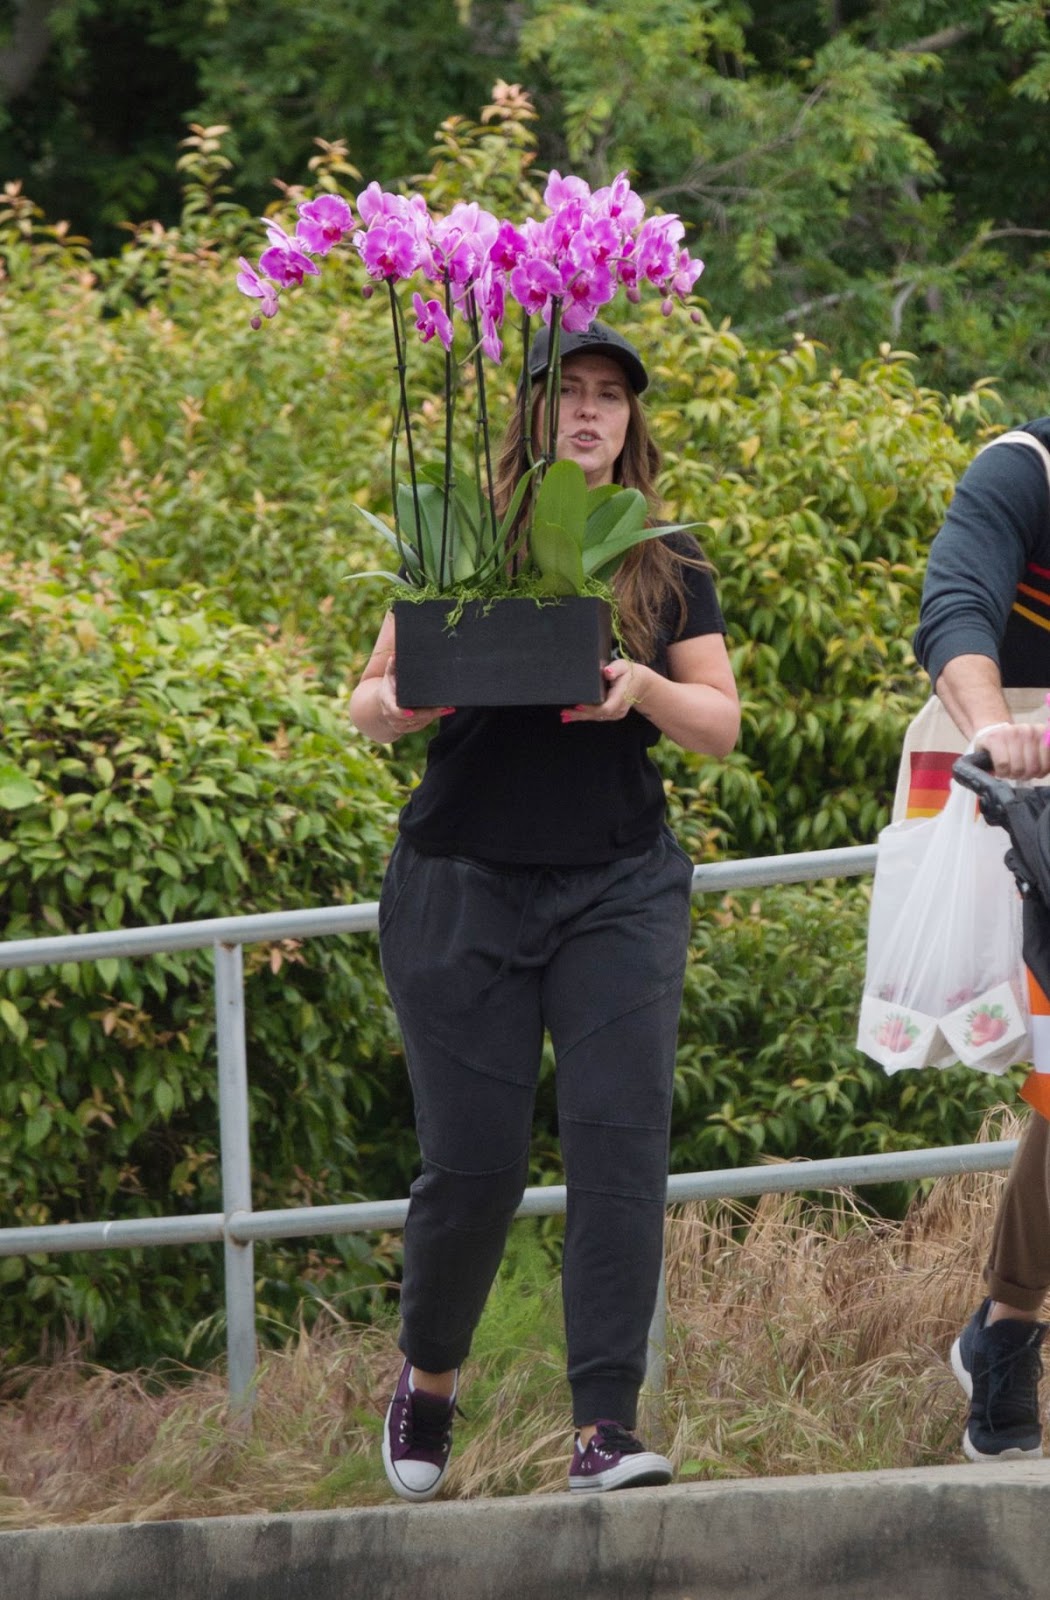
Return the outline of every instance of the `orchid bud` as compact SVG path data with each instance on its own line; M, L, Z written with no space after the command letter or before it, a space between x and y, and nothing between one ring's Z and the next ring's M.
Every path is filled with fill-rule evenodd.
M672 314L674 307L672 298L665 298L661 304L661 312L663 316L667 317Z
M261 316L253 315L250 319L250 325L252 329L257 331L261 328L262 322Z
M362 299L369 300L373 297L374 291L374 285L370 284L365 284L362 289Z
M636 304L640 303L641 295L638 287L633 285L626 287L625 292L626 297L631 303Z
M701 325L703 321L702 313L694 309L690 314L691 321L696 325Z

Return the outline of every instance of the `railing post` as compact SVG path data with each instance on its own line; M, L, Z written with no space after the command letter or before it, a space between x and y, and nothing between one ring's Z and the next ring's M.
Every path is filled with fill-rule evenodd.
M664 1404L666 1385L666 1341L667 1319L666 1263L662 1263L648 1335L646 1370L641 1394L639 1398L639 1425L644 1436L654 1441L654 1448L665 1442L666 1420Z
M229 1224L233 1215L252 1211L247 1063L246 1058L242 945L214 943L216 1020L217 1032L220 1138L223 1203L228 1382L230 1405L235 1410L249 1415L257 1360L254 1289L254 1248L252 1242L238 1243L230 1236Z
M644 1385L651 1398L662 1398L666 1383L666 1344L667 1314L666 1269L662 1266L657 1290L657 1294L649 1330L646 1371Z

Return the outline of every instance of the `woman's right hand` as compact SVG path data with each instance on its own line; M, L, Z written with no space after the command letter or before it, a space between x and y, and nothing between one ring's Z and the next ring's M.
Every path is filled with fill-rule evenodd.
M396 654L396 634L393 613L388 613L383 622L369 661L351 696L350 711L352 722L367 737L382 743L391 743L405 734L418 732L442 716L450 714L454 708L440 707L409 709L397 705Z
M397 702L396 670L395 659L392 654L388 659L381 678L376 679L375 703L377 712L387 733L386 738L392 741L405 734L421 731L436 720L453 712L455 707L435 707L410 709L399 706Z

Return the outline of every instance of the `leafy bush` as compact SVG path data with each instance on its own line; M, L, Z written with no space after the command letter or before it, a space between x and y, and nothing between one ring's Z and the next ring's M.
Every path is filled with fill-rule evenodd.
M319 691L307 663L244 627L207 599L134 588L135 573L112 556L88 571L72 563L19 563L3 555L0 648L4 714L0 746L0 938L11 939L368 899L376 895L392 831L396 794L380 762L347 737L345 702ZM203 952L9 971L0 980L0 1014L6 1069L0 1091L0 1191L4 1215L17 1224L219 1209L211 957ZM252 948L245 953L255 1201L263 1206L401 1191L408 1171L401 1073L389 1065L395 1044L372 939L356 936ZM126 1255L2 1262L0 1279L13 1290L0 1299L0 1340L22 1350L36 1325L90 1324L105 1350L179 1350L188 1325L221 1300L215 1255L199 1250L192 1268L132 1264ZM375 1278L376 1263L355 1268L350 1247L335 1289ZM277 1282L297 1272L295 1252L270 1251L270 1271Z
M665 492L673 516L700 519L699 535L716 569L743 706L743 727L739 750L718 770L698 758L667 751L676 783L717 807L729 849L743 855L871 842L886 821L905 725L930 690L910 651L927 551L974 445L960 435L982 430L995 397L983 386L951 399L916 385L908 356L885 349L850 376L831 365L818 347L800 338L785 350L748 349L730 329L703 322L688 332L669 323L651 336L661 390L653 409L654 434L666 447Z

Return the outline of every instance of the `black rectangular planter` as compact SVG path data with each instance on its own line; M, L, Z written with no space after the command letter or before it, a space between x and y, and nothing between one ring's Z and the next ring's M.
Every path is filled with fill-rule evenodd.
M442 599L394 603L397 697L402 707L551 705L570 706L579 703L598 703L605 697L602 670L611 654L611 609L608 602L586 595L539 603L529 598L506 598L489 603L467 601L453 626L447 622L458 602Z

